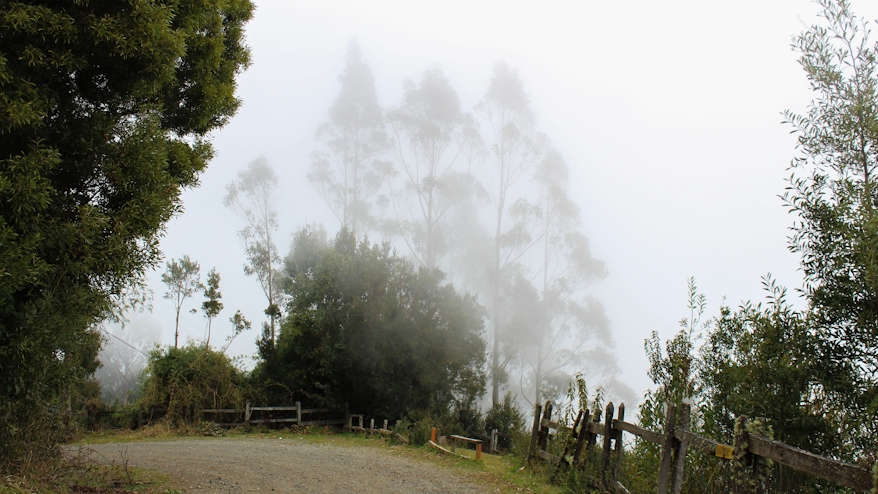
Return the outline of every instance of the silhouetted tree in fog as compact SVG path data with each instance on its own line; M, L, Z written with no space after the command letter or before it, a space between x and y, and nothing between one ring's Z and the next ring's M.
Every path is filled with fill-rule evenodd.
M314 186L343 226L351 230L355 236L362 235L366 229L373 227L375 220L372 213L372 200L377 199L382 205L387 206L387 197L375 197L393 171L392 164L378 159L389 147L382 110L378 104L373 74L364 60L356 41L352 40L348 50L346 67L339 77L341 89L329 111L329 120L318 127L316 138L325 144L328 151L314 151L307 178Z
M487 188L493 207L492 243L493 251L487 274L491 284L488 296L493 330L491 374L492 386L492 404L498 404L500 397L500 385L505 375L505 365L501 359L501 341L503 334L501 307L501 284L509 269L515 265L533 244L531 230L533 226L528 214L519 214L519 221L513 222L509 219L510 208L524 206L512 197L516 185L542 157L546 149L546 136L535 129L535 117L518 74L503 62L499 62L495 67L488 91L481 102L477 103L476 110L485 120L492 140L490 173Z
M540 311L543 315L536 324L527 329L530 342L521 358L530 368L534 390L534 403L541 402L541 388L547 377L559 373L573 375L562 372L570 366L576 366L571 371L587 374L586 370L602 372L615 369L615 359L587 359L589 352L595 357L596 346L613 347L608 321L604 316L601 303L590 297L579 298L582 290L592 283L607 277L605 263L592 257L587 238L582 234L579 207L568 197L569 169L558 151L549 150L534 170L533 181L539 192L530 212L535 216L537 242L533 249L535 270L533 280L540 289Z
M238 179L227 185L227 193L224 204L245 220L245 227L238 233L243 242L248 262L244 266L245 273L249 276L255 275L259 281L268 302L265 312L269 317L269 322L263 329L263 339L273 345L276 338L276 322L280 314L280 302L282 294L278 272L280 261L274 237L278 224L275 196L278 186L278 179L273 169L263 156L251 161L246 169L238 172Z
M397 221L389 221L387 232L401 236L420 265L434 269L453 246L466 222L475 215L474 203L485 192L473 173L473 167L483 154L484 146L472 116L461 111L460 98L440 69L436 66L424 72L421 82L406 81L403 86L404 92L400 106L388 112L388 122L393 145L392 153L404 179L401 187L393 191L393 205Z
M200 278L200 265L196 262L189 259L188 255L184 255L179 261L172 259L166 264L166 272L162 274L161 278L163 283L167 286L168 290L163 297L169 300L174 304L176 316L175 323L175 334L174 347L178 348L179 328L180 315L184 301L203 288Z

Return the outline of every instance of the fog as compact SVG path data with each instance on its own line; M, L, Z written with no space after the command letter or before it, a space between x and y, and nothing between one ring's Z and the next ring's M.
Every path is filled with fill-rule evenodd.
M544 133L570 170L567 194L579 207L582 234L589 239L590 255L605 264L607 277L590 282L580 294L602 304L621 379L639 398L650 385L642 341L655 329L664 339L674 333L686 312L686 279L693 275L708 301L708 316L716 314L720 304L763 299L759 278L769 272L781 283L795 289L801 282L797 257L787 251L788 228L793 220L781 202L789 160L795 155L795 139L782 123L782 110L802 111L812 97L789 40L815 19L818 6L806 0L712 3L691 1L541 2L540 7L518 2L450 1L427 6L419 2L290 2L258 1L256 16L247 29L253 64L239 79L240 112L212 138L217 154L198 187L183 194L184 212L171 221L161 245L167 259L189 256L200 263L203 277L213 266L221 274L224 309L211 325L217 346L233 331L229 319L238 309L254 323L254 329L237 337L227 354L253 356L266 302L258 279L244 275L245 251L238 232L245 224L223 204L227 186L252 161L262 155L277 173L279 186L277 245L282 256L288 252L291 235L307 223L322 223L332 235L340 222L307 177L313 153L324 148L314 136L336 98L350 40L354 37L374 77L378 103L385 111L401 104L405 81L419 82L426 69L439 68L459 96L462 111L478 116L474 108L484 97L498 61L503 60L520 78L539 132ZM155 295L151 320L161 325L161 344L173 344L175 308L162 296L161 267L147 276ZM196 294L181 313L181 341L203 339L207 319L187 310L201 307L202 297ZM861 1L853 4L854 12L868 19L878 18L878 5ZM137 318L116 334L129 341L124 332L144 332L150 325ZM539 191L522 186L515 193L535 199ZM480 133L490 147L489 129L482 118ZM408 254L399 236L394 238L401 251ZM487 220L486 202L478 216ZM473 289L476 283L452 279Z

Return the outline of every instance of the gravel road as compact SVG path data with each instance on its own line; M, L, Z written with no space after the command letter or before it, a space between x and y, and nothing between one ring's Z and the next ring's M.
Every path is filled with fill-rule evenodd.
M282 439L242 439L214 438L177 440L154 442L100 444L67 448L68 453L76 454L82 447L82 452L103 463L123 464L127 458L129 465L156 470L171 475L186 492L203 493L284 492L319 493L465 493L485 490L485 486L473 483L460 474L427 462L405 457L390 449L370 447L349 447L320 443L315 444L301 439L286 437Z

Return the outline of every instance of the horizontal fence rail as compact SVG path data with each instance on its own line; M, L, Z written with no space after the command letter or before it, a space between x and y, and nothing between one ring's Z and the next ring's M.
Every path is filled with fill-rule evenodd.
M242 422L214 422L214 426L225 427L234 427L242 425L259 424L286 423L295 424L301 426L345 425L347 421L347 412L343 410L324 409L318 408L303 409L300 402L296 402L296 406L251 406L247 403L245 409L202 409L201 413L217 415L231 414L244 417ZM342 414L342 418L335 419L303 420L302 416L311 414ZM253 418L254 413L258 414L262 418ZM264 416L264 412L269 412L268 416Z
M878 494L878 463L872 469L828 458L791 446L755 433L747 432L748 417L742 416L737 418L735 445L726 445L689 431L690 406L685 404L678 410L674 404L667 404L664 431L658 432L624 421L624 404L620 405L617 418L613 418L614 408L611 402L605 409L605 421L601 423L601 412L580 411L572 427L551 419L553 405L549 401L544 406L536 404L528 462L541 459L556 465L581 466L584 451L596 446L598 435L604 440L601 461L601 480L592 479L594 485L616 493L629 493L619 480L620 465L623 455L623 433L627 432L662 447L658 484L658 494L680 493L683 481L685 457L689 450L732 462L734 478L743 480L747 477L742 465L734 463L735 452L754 458L753 483L757 492L764 492L763 478L758 473L765 460L771 460L795 470L856 490ZM547 451L552 430L570 435L560 457ZM756 419L753 424L765 428L766 419Z

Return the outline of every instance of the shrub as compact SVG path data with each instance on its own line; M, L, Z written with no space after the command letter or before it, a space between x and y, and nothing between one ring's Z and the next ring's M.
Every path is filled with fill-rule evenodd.
M243 408L245 398L244 385L244 373L236 367L228 357L221 353L202 346L189 345L181 348L157 348L150 353L149 362L144 372L142 400L141 404L146 408L167 410L167 419L174 423L189 422L199 419L203 408Z

